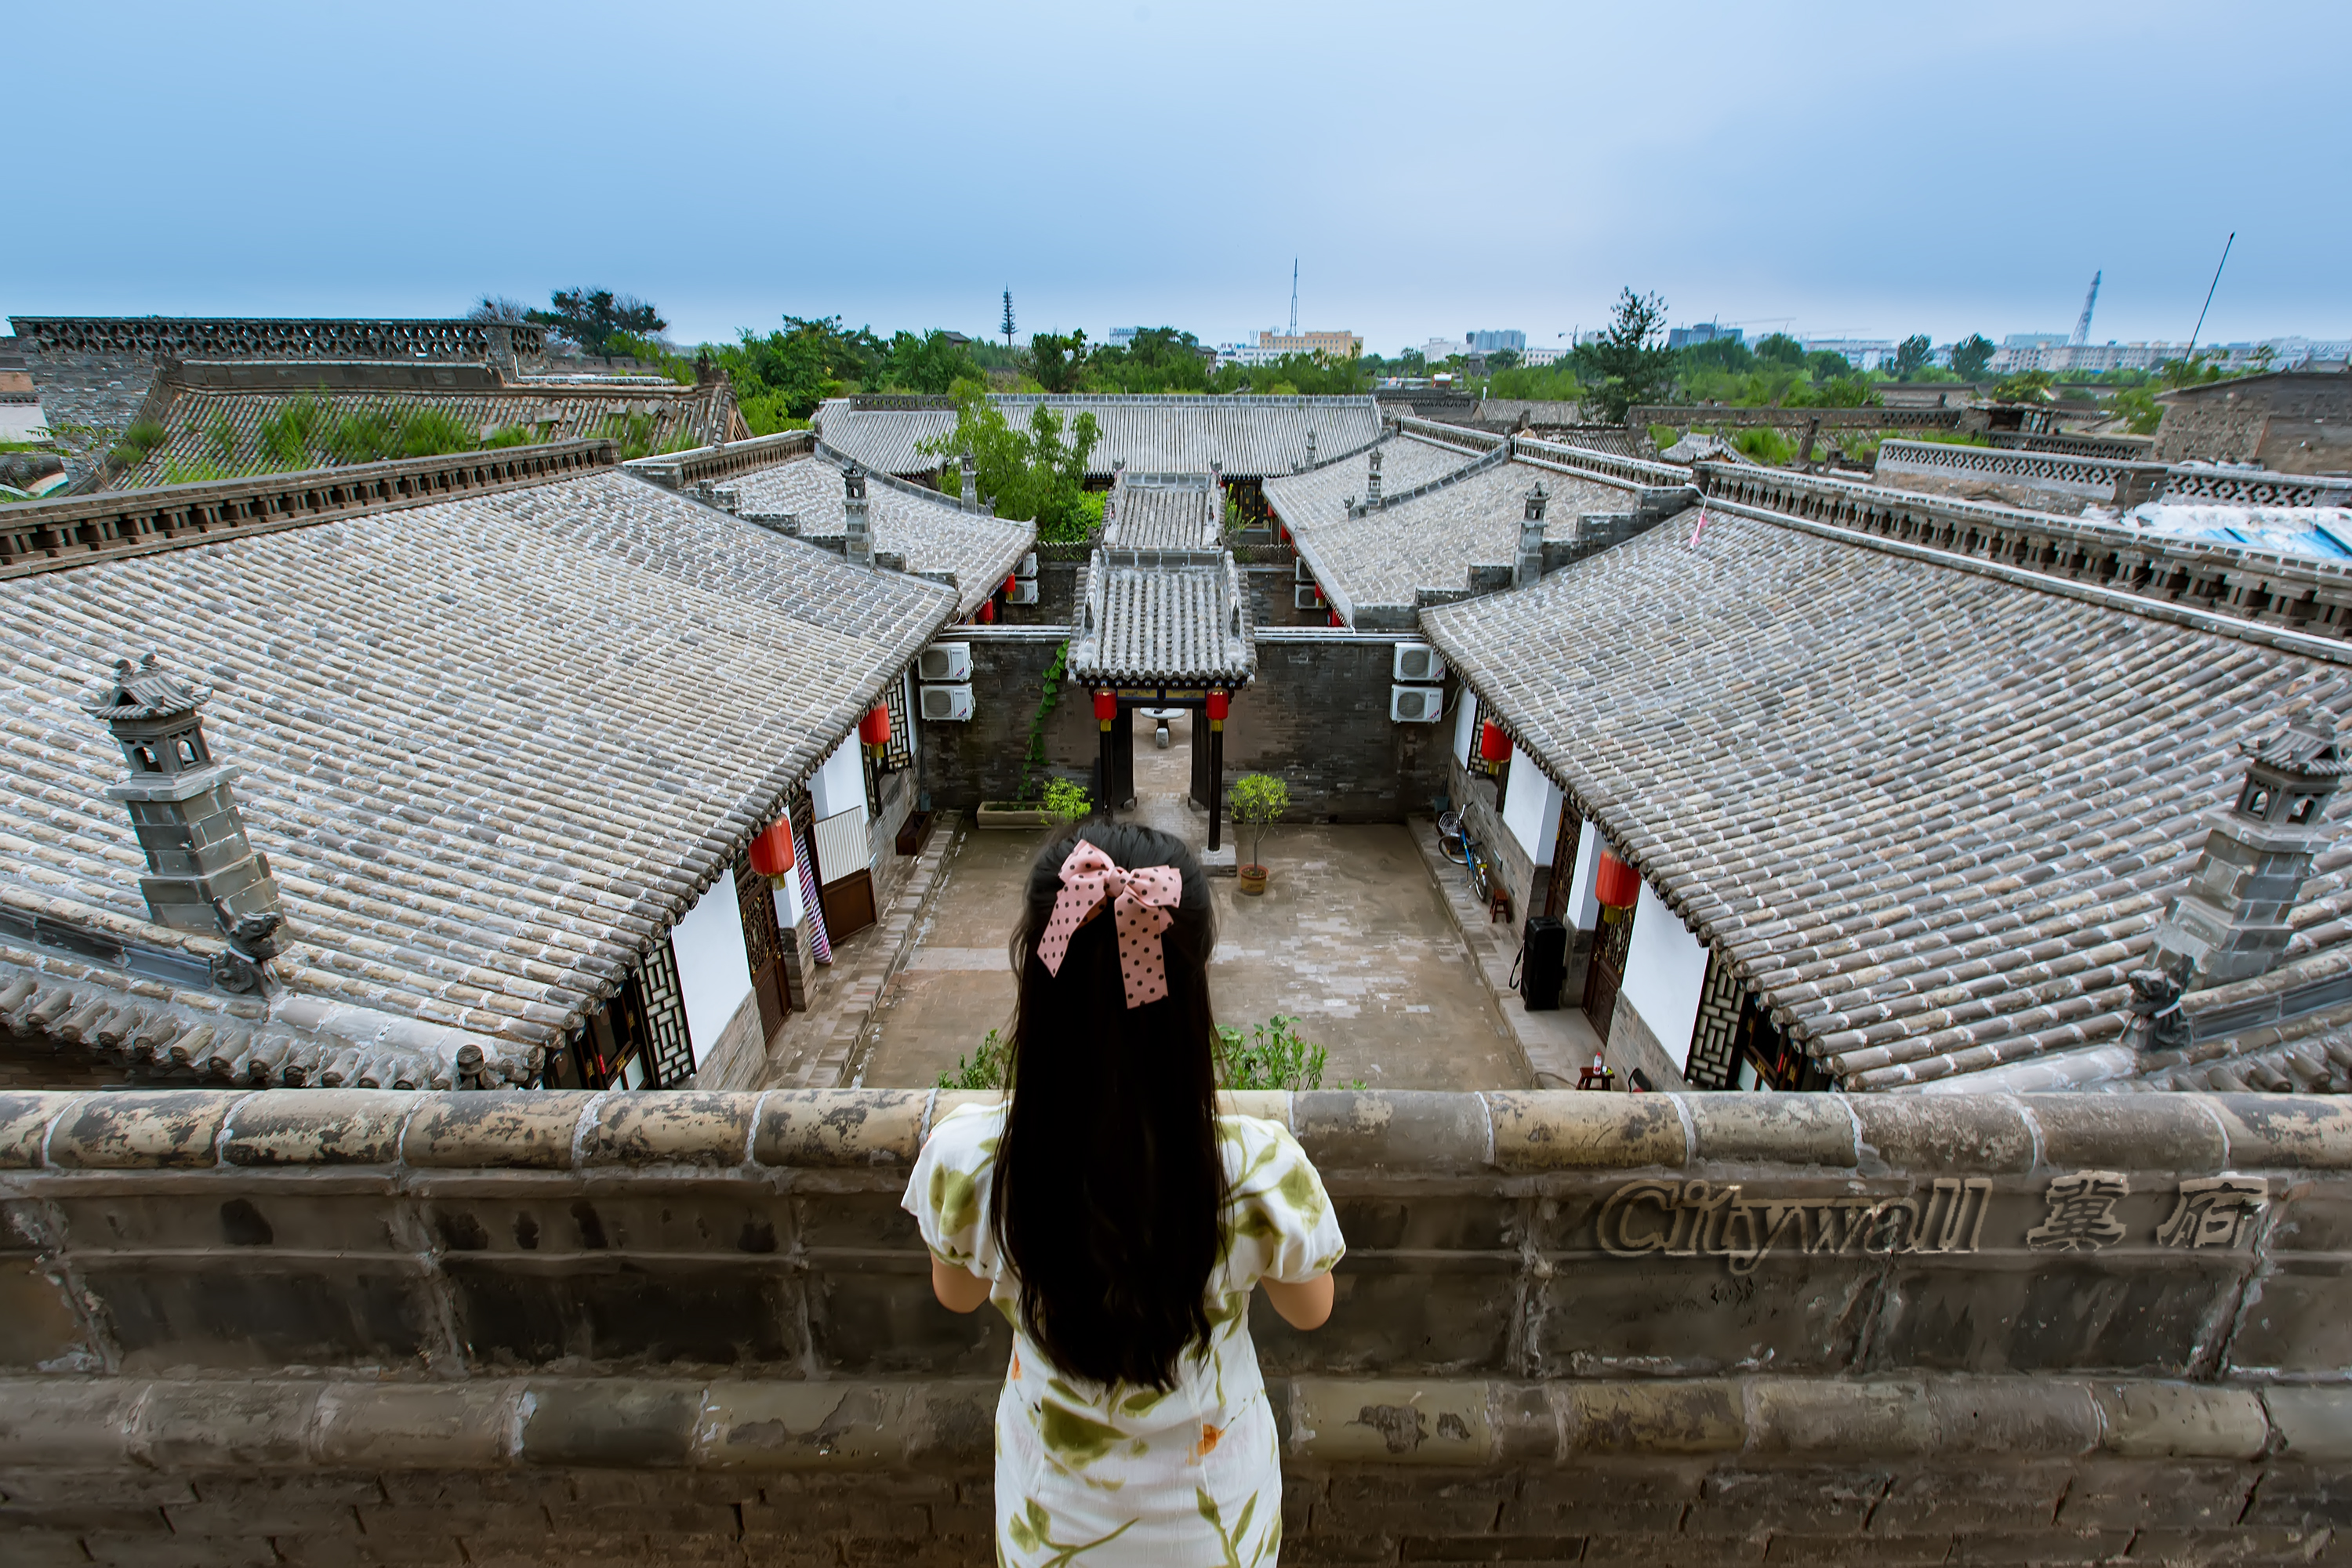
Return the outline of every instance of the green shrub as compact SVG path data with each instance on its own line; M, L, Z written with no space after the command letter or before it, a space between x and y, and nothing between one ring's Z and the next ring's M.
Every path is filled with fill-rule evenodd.
M443 406L427 406L404 412L400 416L395 447L396 455L414 458L475 449L479 444L476 429L464 424Z
M1328 1057L1324 1047L1303 1039L1296 1033L1297 1016L1276 1014L1266 1024L1255 1026L1246 1037L1239 1028L1222 1025L1216 1029L1219 1088L1229 1090L1308 1090L1320 1089ZM1352 1081L1345 1087L1362 1089L1361 1081Z
M237 455L240 443L236 431L226 414L216 416L208 431L208 437L215 456L221 464L233 463Z
M1649 426L1648 433L1653 445L1661 451L1672 447L1681 439L1682 432L1671 426L1661 424L1654 424Z
M1001 1039L999 1030L990 1029L982 1042L969 1058L960 1055L954 1068L940 1074L935 1088L944 1090L994 1090L1008 1088L1010 1080L1008 1056L1009 1043Z
M480 444L484 449L501 449L534 444L540 439L536 428L529 426L513 426L500 428L495 431Z
M163 444L167 437L166 429L157 421L142 419L133 422L122 432L110 456L110 461L124 469L137 468L145 462L153 449Z
M1047 781L1043 793L1042 808L1055 823L1066 826L1083 820L1092 811L1092 802L1087 789L1069 779L1055 778Z
M289 399L278 413L263 422L259 430L260 447L276 468L281 470L309 467L314 463L313 447L331 416L324 400L313 395L304 395Z
M1759 463L1784 466L1793 458L1796 449L1795 444L1780 431L1769 426L1752 426L1737 431L1730 438L1731 445L1744 455Z
M1291 801L1286 783L1266 773L1248 773L1236 779L1229 793L1231 814L1238 830L1250 838L1252 846L1251 866L1261 865L1264 837L1268 827L1286 811Z

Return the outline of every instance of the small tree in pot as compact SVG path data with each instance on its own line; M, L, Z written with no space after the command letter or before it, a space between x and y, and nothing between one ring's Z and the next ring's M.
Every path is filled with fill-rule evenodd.
M1236 779L1229 794L1232 818L1239 834L1247 839L1250 847L1249 859L1236 869L1240 891L1248 895L1263 894L1269 872L1263 863L1263 843L1266 829L1285 814L1290 803L1287 787L1280 779L1263 773L1249 773Z

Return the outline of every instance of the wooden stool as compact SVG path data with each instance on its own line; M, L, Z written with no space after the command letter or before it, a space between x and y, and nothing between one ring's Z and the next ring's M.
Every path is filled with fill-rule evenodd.
M1508 924L1512 919L1510 895L1506 891L1498 888L1490 891L1488 901L1489 923L1495 923L1498 921Z
M1612 1090L1614 1087L1614 1075L1613 1068L1604 1066L1600 1067L1587 1066L1580 1070L1578 1089Z

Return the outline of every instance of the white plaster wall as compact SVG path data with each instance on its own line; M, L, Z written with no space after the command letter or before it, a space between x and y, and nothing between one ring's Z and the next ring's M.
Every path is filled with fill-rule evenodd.
M1597 896L1597 858L1603 846L1599 831L1591 821L1581 823L1571 882L1572 894L1567 908L1567 921L1573 929L1589 931L1597 928L1600 910Z
M1473 756L1472 748L1478 704L1475 696L1465 686L1456 692L1457 717L1455 721L1453 752L1454 758L1466 762Z
M1672 910L1659 900L1644 879L1640 888L1620 1000L1632 1003L1679 1070L1684 1069L1703 993L1707 960L1707 949Z
M1562 794L1544 774L1532 758L1514 743L1506 789L1504 825L1538 868L1549 867L1556 844Z
M747 949L732 873L725 871L673 930L671 940L678 968L693 1050L698 1065L717 1041L751 989Z
M860 753L854 731L836 745L811 778L810 792L815 816L820 821L853 808L864 813L866 802Z

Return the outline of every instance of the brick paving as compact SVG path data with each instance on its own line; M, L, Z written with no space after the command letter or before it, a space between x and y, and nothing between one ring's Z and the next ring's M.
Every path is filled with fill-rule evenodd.
M1275 874L1264 897L1242 897L1233 878L1212 879L1221 934L1211 978L1221 1022L1248 1027L1280 1011L1301 1018L1301 1034L1329 1050L1327 1087L1360 1079L1372 1088L1445 1089L1529 1087L1535 1081L1523 1053L1402 825L1280 826L1269 837L1265 855ZM868 1087L925 1087L1011 1015L1014 985L1004 950L1024 877L1046 836L1042 831L986 830L964 833L943 868L944 880L919 923L909 960L890 977L877 1010L871 1051L863 1058L856 1081ZM1138 729L1137 807L1119 816L1181 833L1197 846L1205 840L1206 819L1178 794L1190 767L1185 742L1156 751L1147 725Z

